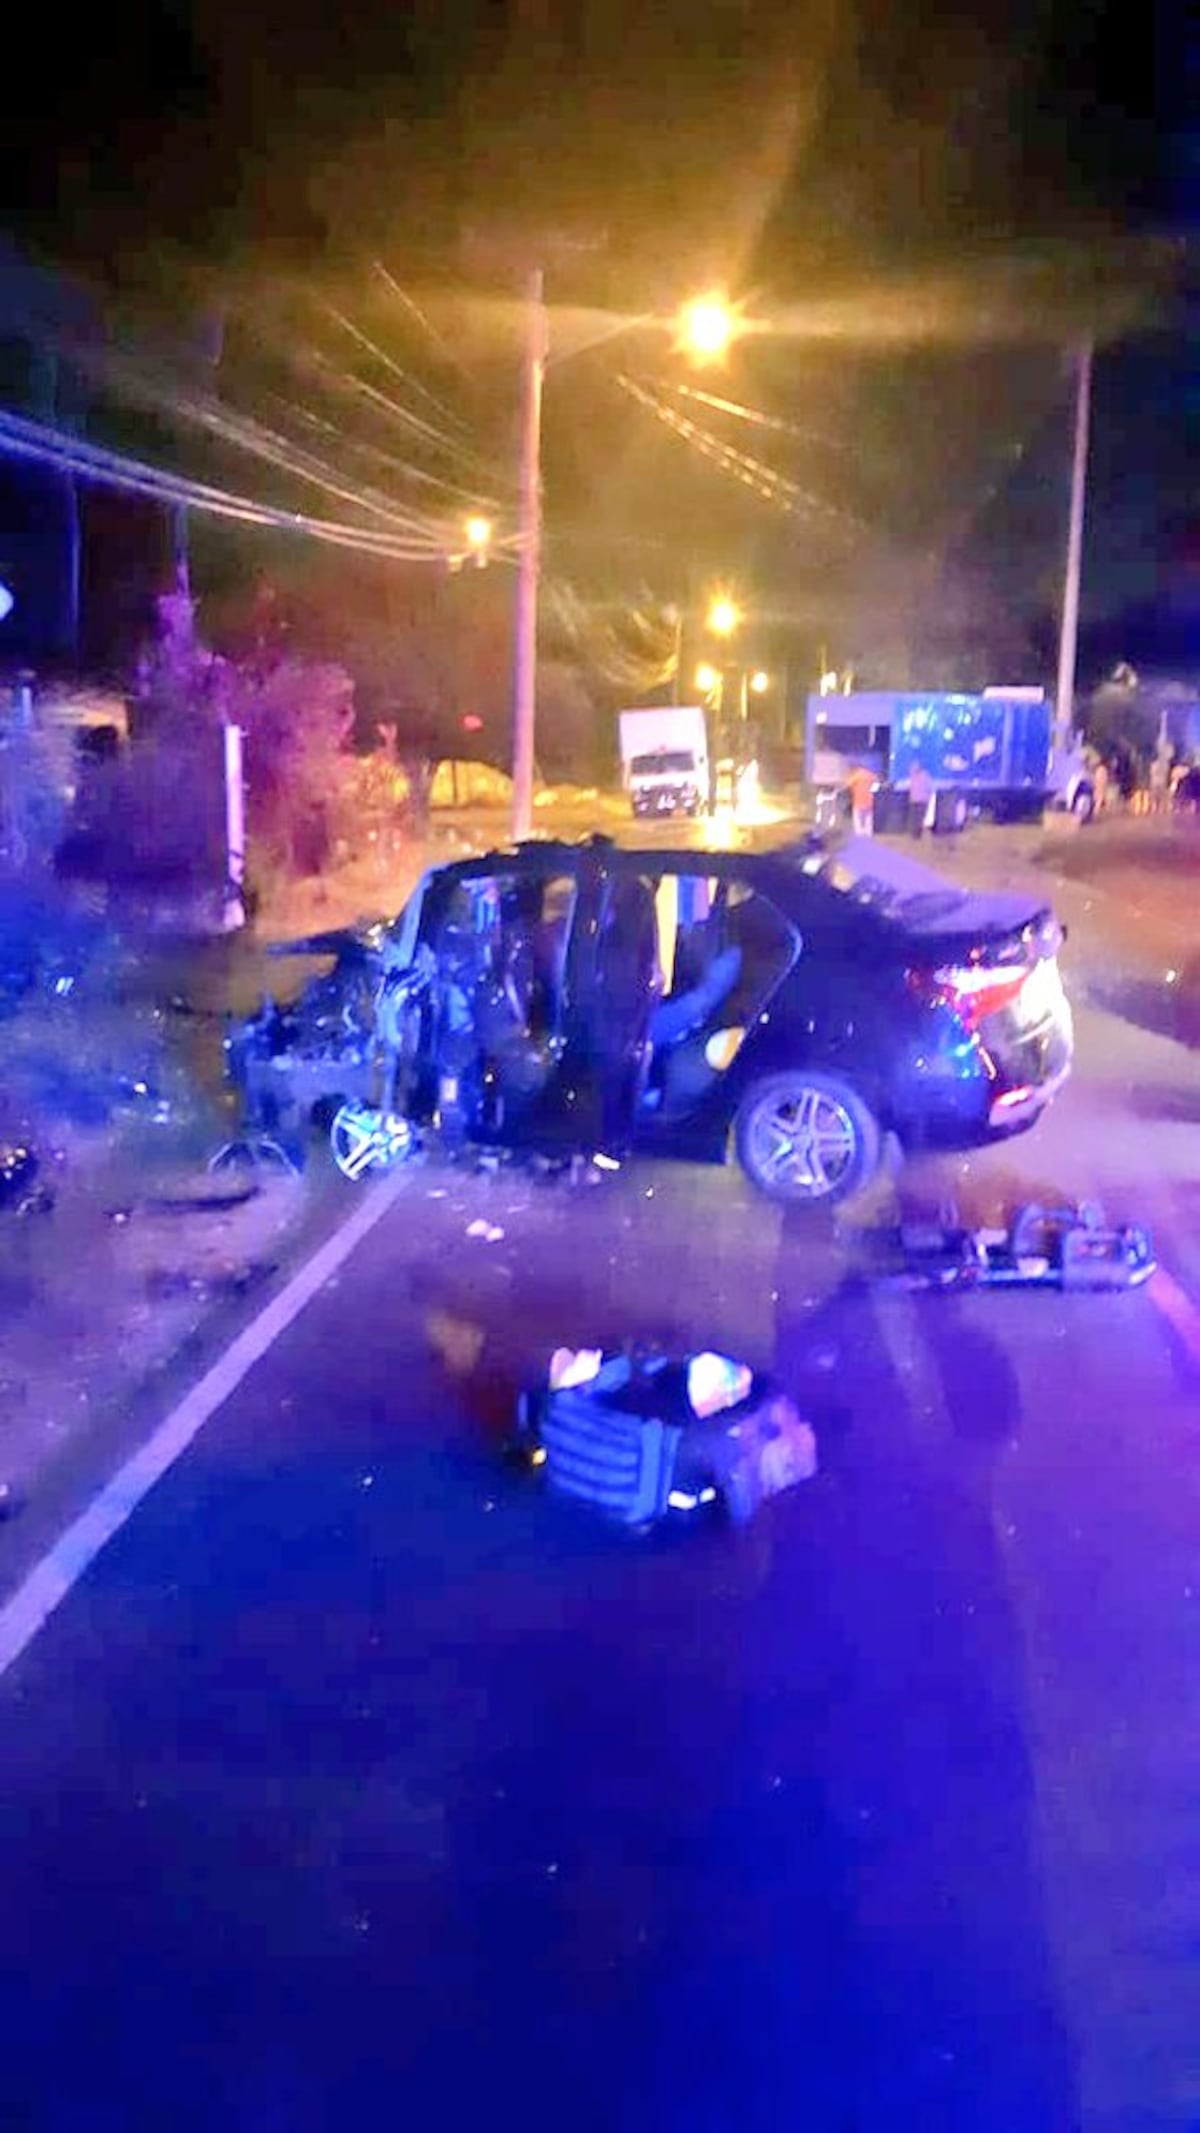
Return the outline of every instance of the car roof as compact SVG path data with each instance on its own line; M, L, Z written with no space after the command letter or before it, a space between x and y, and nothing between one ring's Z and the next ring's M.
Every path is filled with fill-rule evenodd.
M601 834L577 841L536 839L436 868L434 878L449 884L488 872L540 874L557 865L565 870L698 872L743 880L761 890L790 923L811 924L814 897L825 896L859 927L880 928L925 942L936 937L1008 932L1049 917L1046 899L1024 895L985 894L960 889L905 853L884 852L874 840L831 838L813 832L763 849L727 851L620 844ZM936 894L941 905L950 896L956 908L905 909L896 917L843 896L822 879L824 861L831 859L882 879L914 899Z
M491 871L507 873L542 872L556 863L569 870L590 863L600 869L698 872L737 875L773 888L776 895L784 899L802 885L801 860L825 849L819 840L811 839L763 850L717 851L692 847L624 845L607 836L597 835L578 840L532 839L448 863L434 870L438 880L455 881Z

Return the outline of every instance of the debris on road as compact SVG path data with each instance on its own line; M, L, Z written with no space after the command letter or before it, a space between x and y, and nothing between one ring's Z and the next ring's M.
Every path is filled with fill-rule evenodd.
M477 1366L484 1344L485 1336L483 1326L458 1318L448 1311L434 1308L426 1314L425 1329L430 1345L452 1376L468 1376Z
M1006 1228L960 1227L952 1217L944 1221L892 1225L865 1232L859 1253L865 1273L876 1282L893 1287L948 1290L970 1287L1044 1287L1060 1291L1106 1293L1141 1287L1157 1269L1149 1233L1139 1225L1108 1226L1100 1209L1089 1203L1048 1206L1034 1203L1019 1210Z
M152 1269L145 1277L144 1286L148 1299L153 1302L180 1300L198 1303L235 1299L244 1295L253 1287L278 1271L278 1263L265 1261L231 1265L202 1272L181 1268Z
M39 1181L40 1165L36 1154L25 1145L0 1144L0 1208L19 1217L50 1212L54 1205L53 1194Z
M261 1188L257 1183L249 1182L232 1190L213 1192L202 1190L176 1194L165 1193L147 1196L135 1203L113 1207L108 1210L108 1221L118 1225L125 1225L137 1214L154 1217L161 1216L185 1217L195 1214L226 1214L245 1205L260 1194Z
M468 1237L491 1243L502 1241L505 1234L503 1227L491 1224L482 1218L476 1218L467 1225L465 1233Z
M702 1352L682 1359L564 1348L555 1353L546 1385L523 1396L518 1408L518 1443L530 1466L541 1469L557 1492L594 1506L617 1523L642 1531L672 1514L722 1509L733 1522L744 1523L766 1499L814 1475L818 1461L814 1433L776 1383L732 1359Z

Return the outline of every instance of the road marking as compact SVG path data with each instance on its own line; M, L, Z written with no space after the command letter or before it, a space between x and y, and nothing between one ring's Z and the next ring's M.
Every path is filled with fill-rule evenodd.
M381 1219L399 1195L404 1179L403 1172L373 1185L359 1206L241 1333L125 1462L33 1568L0 1610L0 1672L3 1676L157 1482L184 1453L203 1427Z
M1147 1285L1147 1292L1161 1314L1168 1322L1186 1350L1192 1362L1200 1367L1200 1311L1186 1291L1165 1268L1159 1265Z

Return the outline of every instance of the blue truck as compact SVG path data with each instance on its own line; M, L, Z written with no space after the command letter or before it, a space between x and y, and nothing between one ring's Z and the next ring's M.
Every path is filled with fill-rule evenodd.
M954 692L861 692L845 695L809 695L806 724L805 775L827 810L855 765L869 767L878 781L877 814L885 821L890 807L906 806L908 782L918 763L930 773L936 789L937 827L960 827L971 815L1004 822L1037 819L1047 806L1065 807L1086 820L1094 806L1093 787L1081 745L1074 739L1065 750L1055 746L1053 705L1041 689L988 689L977 695Z

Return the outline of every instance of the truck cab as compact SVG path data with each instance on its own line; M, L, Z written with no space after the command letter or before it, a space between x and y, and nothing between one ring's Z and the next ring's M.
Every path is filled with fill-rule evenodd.
M623 711L619 716L619 735L623 782L635 817L696 816L708 812L712 800L706 717L701 706L661 706Z

